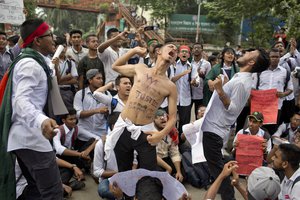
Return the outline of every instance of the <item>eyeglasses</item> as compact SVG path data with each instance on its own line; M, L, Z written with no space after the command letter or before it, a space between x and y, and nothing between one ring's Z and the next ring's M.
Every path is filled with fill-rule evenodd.
M36 38L42 38L50 36L52 39L53 37L53 33L51 31L49 34L43 35Z

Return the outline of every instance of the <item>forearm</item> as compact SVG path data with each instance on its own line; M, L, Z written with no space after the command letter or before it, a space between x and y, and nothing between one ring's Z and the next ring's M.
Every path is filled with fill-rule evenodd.
M204 198L204 200L213 199L215 199L217 193L221 184L226 177L219 175L212 185L211 185L206 194Z
M95 140L85 151L89 153L94 149L96 144L98 140Z
M186 74L183 72L171 78L171 81L175 83L177 81L183 76Z
M90 110L84 110L80 112L80 118L86 118L98 113L97 110L98 109L94 109Z
M158 156L157 157L157 162L158 166L162 167L163 169L168 170L170 167L163 159Z
M167 120L166 125L164 129L159 132L163 135L161 136L165 136L169 134L173 127L174 129L176 121L176 116L174 117L168 116L170 117L168 121Z
M238 190L245 200L248 200L248 198L247 194L246 189L239 184L234 186L236 187L235 188Z
M177 162L173 162L174 165L177 172L177 173L181 173L181 162L179 161L175 161Z
M78 87L79 90L83 89L84 85L84 82L83 75L80 75L78 80L79 84L78 86L79 88Z
M114 42L119 38L115 37L113 38L112 38L102 43L102 44L98 46L98 52L102 53L107 48Z
M109 178L113 176L113 175L117 173L116 171L110 170L106 170L102 173L101 177L104 178Z
M77 151L68 149L65 149L62 154L62 155L67 156L80 157L81 155L81 153Z
M219 98L223 104L226 109L228 109L229 106L231 101L230 100L230 99L226 94L223 89L224 88L219 88L221 89L216 90L219 96Z
M288 89L284 92L284 96L286 96L290 95L293 91L294 90Z
M127 62L130 58L136 54L135 50L133 49L130 50L125 54L117 59L113 65L112 64L112 69L115 70L116 70L116 67L126 65Z
M66 74L68 75L61 76L60 81L68 81L72 79L73 78L71 74Z

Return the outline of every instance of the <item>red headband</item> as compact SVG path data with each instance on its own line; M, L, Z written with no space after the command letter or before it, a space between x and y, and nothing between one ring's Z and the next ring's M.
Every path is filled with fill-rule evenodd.
M28 46L34 39L36 37L42 36L49 28L49 25L45 22L43 22L36 30L27 37L23 39L24 41L22 47L24 48Z
M188 50L186 51L190 52L190 48L188 46L184 45L183 45L179 47L179 51L184 50Z

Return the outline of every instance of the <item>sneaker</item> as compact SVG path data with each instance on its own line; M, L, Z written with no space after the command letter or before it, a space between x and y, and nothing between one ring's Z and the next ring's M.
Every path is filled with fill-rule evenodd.
M82 181L74 180L72 181L71 181L69 185L72 189L73 190L79 190L85 187L85 183Z

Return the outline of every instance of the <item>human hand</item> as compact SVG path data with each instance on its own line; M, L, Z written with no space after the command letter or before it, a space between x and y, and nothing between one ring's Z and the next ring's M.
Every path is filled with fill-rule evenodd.
M145 57L147 54L147 48L136 46L138 47L136 47L133 49L135 53L136 54L137 54L141 57Z
M191 196L185 193L184 193L180 199L178 200L192 200Z
M127 40L128 32L126 31L122 31L124 32L119 33L116 37L119 39L125 41L123 40Z
M83 152L80 152L80 157L86 160L90 160L91 159L89 155L90 152L85 151L81 151Z
M148 135L147 138L148 143L153 146L154 146L160 142L164 136L164 135L157 131L151 131L147 132L143 132Z
M233 145L235 148L238 147L239 142L236 140Z
M118 199L123 197L123 193L121 189L119 188L117 183L115 182L112 183L114 184L111 184L110 183L109 188L111 192L114 196L115 197Z
M59 63L59 59L60 58L56 57L54 58L53 58L51 62L56 66L54 67L58 67Z
M184 177L183 176L181 173L182 172L177 172L175 176L175 177L178 181L182 182Z
M208 80L209 91L210 90L212 93L214 90L214 81L210 80Z
M42 130L42 134L44 135L44 137L48 139L48 140L53 138L57 133L58 132L57 128L59 127L56 122L56 121L50 118L46 119L42 122L41 128Z
M105 107L100 107L96 109L97 113L104 114L108 113L108 111L109 111L107 106L103 106Z
M83 172L80 170L82 169L80 169L76 166L74 167L73 167L75 178L79 181L83 180L84 178Z
M229 176L232 172L232 171L236 170L238 168L237 161L230 161L225 164L221 173L221 177L222 175L224 179L226 177Z
M71 197L72 195L72 188L71 187L64 184L62 184L64 190L68 195L66 196Z
M262 149L265 154L267 151L267 141L265 138L262 142Z
M214 82L213 86L215 90L219 90L222 89L223 85L221 76L220 75L218 76L217 77L214 81Z
M286 96L284 92L277 92L276 96L277 94L277 97L282 98Z
M297 45L296 39L295 38L291 38L290 41L290 54L294 55Z

